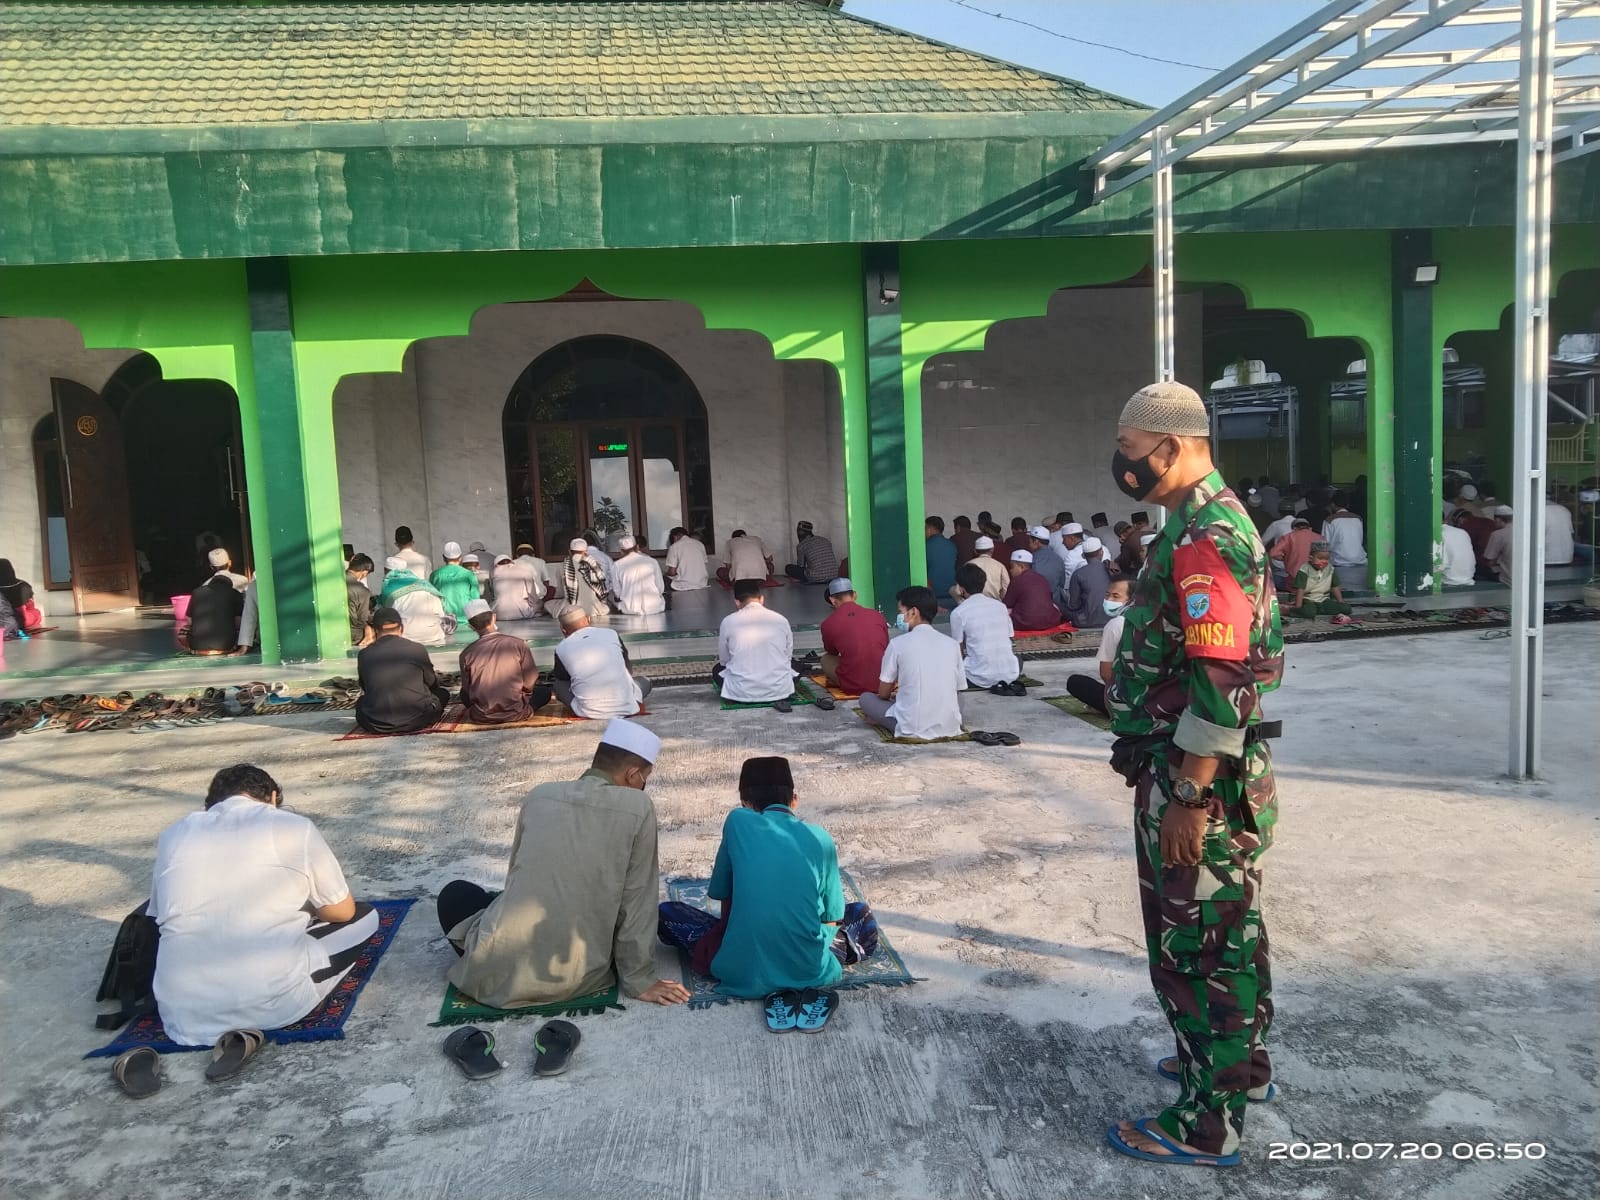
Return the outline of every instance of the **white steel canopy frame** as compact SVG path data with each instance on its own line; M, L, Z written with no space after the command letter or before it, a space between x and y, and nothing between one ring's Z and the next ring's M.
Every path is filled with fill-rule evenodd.
M1517 779L1535 776L1540 764L1543 657L1543 536L1551 279L1549 262L1554 165L1600 150L1600 0L1334 0L1106 145L1090 158L1096 203L1149 179L1152 187L1156 378L1172 379L1176 338L1172 172L1184 161L1314 158L1426 145L1516 143L1514 504L1510 774Z

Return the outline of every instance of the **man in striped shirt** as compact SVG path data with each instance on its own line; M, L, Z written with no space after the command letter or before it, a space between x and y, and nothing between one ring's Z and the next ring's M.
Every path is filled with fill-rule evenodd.
M839 563L831 541L815 533L812 522L800 521L796 528L798 562L786 566L785 571L788 576L803 583L826 583L838 575Z

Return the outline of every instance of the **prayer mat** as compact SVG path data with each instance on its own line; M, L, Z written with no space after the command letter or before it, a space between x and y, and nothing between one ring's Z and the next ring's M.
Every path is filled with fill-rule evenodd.
M858 700L861 693L846 691L836 687L829 683L825 674L819 672L810 676L808 681L816 687L828 692L830 696L836 700Z
M465 707L457 703L448 706L438 722L426 728L405 733L373 733L357 728L335 739L336 742L442 733L455 733L510 729L532 729L557 727L580 722L585 719L571 714L560 704L549 705L523 721L489 725L477 725L464 720ZM552 707L558 709L559 713L549 712Z
M1077 631L1075 626L1069 622L1064 622L1056 626L1037 630L1016 630L1013 635L1014 639L1023 639L1047 637L1064 633L1070 634Z
M864 711L857 707L856 712L867 726L876 733L883 742L908 745L930 745L940 743L967 742L972 740L970 732L964 729L961 734L933 739L924 739L894 736L882 726L872 722Z
M1109 717L1086 705L1075 697L1068 695L1051 697L1041 697L1042 701L1103 731L1110 731L1111 722Z
M794 706L813 705L816 698L805 684L797 684L795 690L788 699L790 704ZM740 702L723 699L720 704L723 710L772 708L775 702ZM720 680L713 678L712 685L716 694L721 697L722 685Z
M774 588L787 586L791 582L799 582L786 579L777 579L768 576L762 583L765 588ZM713 576L715 580L724 590L732 591L733 583L722 581L719 577Z
M841 980L829 986L838 989L855 989L874 985L907 986L916 982L880 924L878 932L878 946L873 954L855 964L844 966ZM715 979L693 972L689 953L679 949L679 955L682 983L691 993L688 1005L690 1009L702 1009L732 1002L738 998L718 993ZM667 880L667 900L683 902L706 911L715 911L707 895L709 879L676 878ZM850 873L841 869L840 876L845 902L866 900Z
M1018 676L1018 681L1026 687L1039 687L1043 686L1042 682L1032 678L1024 673ZM970 685L964 690L967 692L990 692L989 688Z
M394 937L414 898L371 902L379 917L379 928L363 946L354 966L322 1003L304 1018L280 1029L264 1031L268 1040L277 1044L344 1039L343 1027L354 1009L357 999ZM166 1037L158 1012L151 1012L131 1020L109 1044L86 1054L84 1058L113 1057L138 1046L147 1046L161 1053L209 1050L210 1046L179 1045Z
M570 1017L602 1014L609 1009L623 1010L616 985L592 994L564 1001L513 1009L502 1009L482 1004L462 993L452 984L448 984L437 1022L430 1023L432 1027L479 1023L526 1016Z

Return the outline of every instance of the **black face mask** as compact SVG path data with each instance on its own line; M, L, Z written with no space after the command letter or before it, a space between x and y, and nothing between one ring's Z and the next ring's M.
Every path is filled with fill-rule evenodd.
M1137 501L1144 501L1164 476L1166 472L1157 472L1148 461L1163 443L1158 443L1148 454L1137 460L1129 458L1119 450L1113 453L1112 471L1116 484L1123 493Z

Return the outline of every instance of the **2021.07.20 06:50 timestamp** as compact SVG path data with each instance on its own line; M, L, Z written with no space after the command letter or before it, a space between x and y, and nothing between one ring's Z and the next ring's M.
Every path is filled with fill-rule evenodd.
M1546 1147L1541 1143L1454 1142L1332 1142L1313 1141L1309 1142L1273 1142L1268 1144L1268 1161L1371 1161L1388 1160L1411 1161L1501 1161L1540 1160L1546 1157Z

